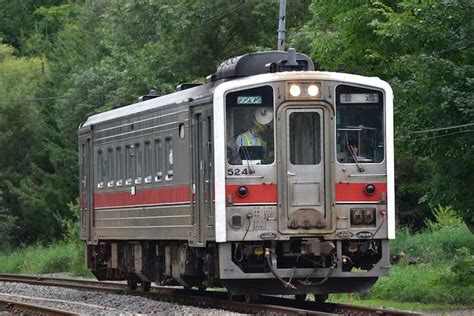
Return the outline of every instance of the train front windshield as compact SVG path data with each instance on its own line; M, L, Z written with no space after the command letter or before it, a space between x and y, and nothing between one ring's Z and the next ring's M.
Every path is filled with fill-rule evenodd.
M272 164L274 159L274 128L275 122L273 108L273 92L272 88L268 86L267 86L229 93L226 97L226 109L227 159L229 164L234 165L244 165L248 164L257 165L265 165Z
M384 125L383 114L383 100L382 93L378 91L346 86L341 85L337 89L336 116L337 140L337 158L340 163L379 163L383 161L384 157L384 136L383 129Z

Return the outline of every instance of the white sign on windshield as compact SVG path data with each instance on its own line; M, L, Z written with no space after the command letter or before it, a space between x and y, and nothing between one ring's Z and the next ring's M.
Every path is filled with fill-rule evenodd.
M376 93L342 93L340 96L340 103L378 103L379 101L379 95Z

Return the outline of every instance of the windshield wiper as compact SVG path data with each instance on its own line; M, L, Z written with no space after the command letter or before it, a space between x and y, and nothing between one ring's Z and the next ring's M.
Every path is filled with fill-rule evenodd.
M246 146L241 146L242 151L244 154L245 159L246 157L247 164L249 171L250 174L254 174L255 172L251 163L251 160L250 155L247 149L246 150Z
M347 138L347 133L346 135L346 145L347 149L354 161L356 165L359 172L364 172L365 170L359 163L359 162L356 155L353 151L349 144L349 142Z
M348 150L350 153L356 165L359 172L364 172L365 170L359 163L359 162L356 155L353 152L351 148L348 143L346 143Z
M250 159L250 155L247 149L246 150L246 146L243 145L243 141L241 138L240 147L239 149L238 147L238 152L242 151L243 154L245 159L247 162L247 164L249 171L250 174L254 174L255 172L255 171L252 166Z

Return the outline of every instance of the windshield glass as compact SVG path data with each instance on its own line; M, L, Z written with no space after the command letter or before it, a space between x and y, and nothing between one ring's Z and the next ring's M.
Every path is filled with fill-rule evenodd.
M289 115L289 136L290 162L294 165L312 165L319 164L321 160L321 150L320 127L320 115L315 112L294 112Z
M274 124L273 101L273 92L272 88L267 86L229 93L226 97L226 121L227 143L227 159L229 164L236 165L264 165L273 163L274 157Z
M382 93L377 91L347 86L339 86L336 90L337 103L336 101L337 155L338 161L342 163L378 163L384 160L383 108L383 102Z

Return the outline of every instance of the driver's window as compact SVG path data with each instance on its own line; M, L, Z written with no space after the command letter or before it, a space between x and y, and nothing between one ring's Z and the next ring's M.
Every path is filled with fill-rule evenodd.
M274 123L273 100L273 91L271 87L266 86L264 87L255 88L229 93L226 97L226 119L227 159L229 164L236 165L263 165L273 163L274 157Z

